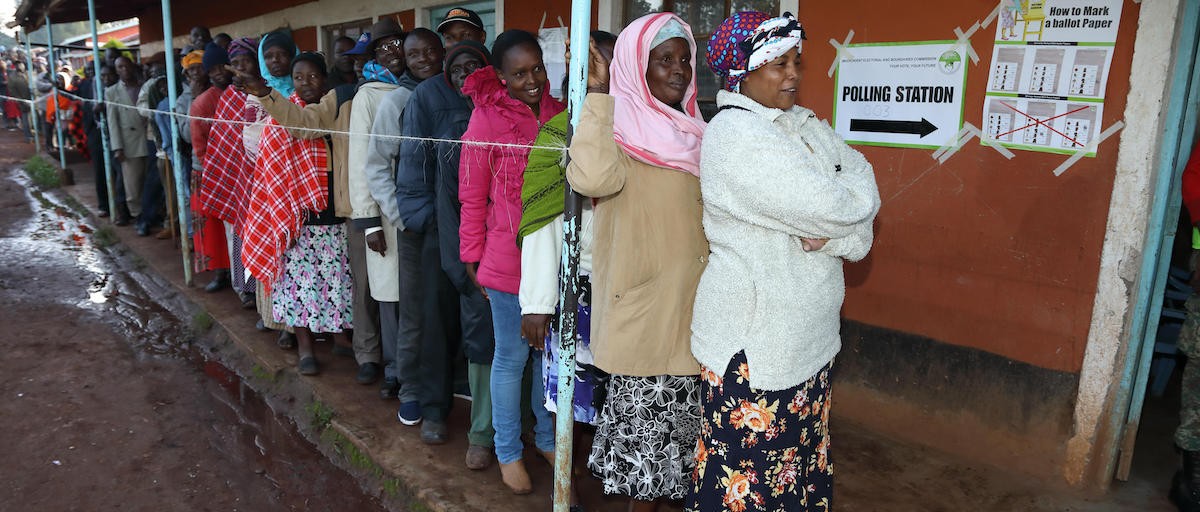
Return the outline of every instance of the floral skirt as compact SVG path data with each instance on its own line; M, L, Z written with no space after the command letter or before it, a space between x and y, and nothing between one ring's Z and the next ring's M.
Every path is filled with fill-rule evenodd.
M587 276L580 276L577 322L576 364L573 409L574 421L596 425L605 397L605 388L608 378L608 374L594 366L590 346L591 309L590 305L591 291L590 281ZM557 319L551 323L551 330L546 343L546 348L543 352L543 376L545 392L545 406L551 413L557 413L559 345L561 337L558 331Z
M763 391L749 387L750 370L743 351L733 357L723 376L705 367L701 369L704 420L697 448L692 490L686 504L687 512L730 511L734 512L827 511L831 509L834 466L829 458L830 438L828 427L830 404L829 375L832 361L807 381L795 387L778 391Z
M602 482L605 494L620 494L644 501L684 498L691 486L689 478L695 462L695 447L700 428L700 380L695 376L668 376L637 377L612 375L607 386L607 397L601 413L588 463L589 467Z
M353 287L347 251L345 224L329 225L307 225L302 228L295 244L283 254L284 270L271 289L272 316L275 321L293 327L306 328L314 332L325 333L339 333L352 327Z

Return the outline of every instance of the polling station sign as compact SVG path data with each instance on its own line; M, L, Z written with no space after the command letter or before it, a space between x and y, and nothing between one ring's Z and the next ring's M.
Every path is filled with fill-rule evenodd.
M937 149L956 136L962 126L966 77L965 49L956 45L956 41L921 41L917 42L867 43L848 45L849 54L841 57L835 77L834 129L847 143L854 144L927 149Z

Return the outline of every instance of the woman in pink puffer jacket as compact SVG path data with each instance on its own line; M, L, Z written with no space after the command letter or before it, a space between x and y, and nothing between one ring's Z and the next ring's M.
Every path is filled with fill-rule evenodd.
M531 482L522 460L521 423L521 382L525 367L533 360L532 397L543 397L541 355L520 337L521 311L518 299L521 257L515 238L521 219L521 191L529 148L468 144L461 149L459 198L461 203L460 255L470 275L490 302L496 343L491 375L491 389L495 448L504 481L516 494L531 492ZM525 31L511 30L498 35L492 49L493 61L499 66L481 68L467 78L461 90L473 101L475 107L462 141L532 145L541 125L566 108L550 96L541 49L535 36ZM532 408L536 419L535 438L538 450L552 461L554 446L554 424L547 409L538 404Z

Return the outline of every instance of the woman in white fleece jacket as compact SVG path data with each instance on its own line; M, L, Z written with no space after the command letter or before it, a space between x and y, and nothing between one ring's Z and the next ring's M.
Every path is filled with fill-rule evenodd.
M794 17L743 11L726 20L709 41L709 63L725 80L716 100L720 109L705 131L700 163L705 229L712 253L697 290L692 327L692 351L702 366L703 425L688 510L826 510L831 506L833 467L828 458L829 371L840 348L839 315L844 296L843 260L861 260L869 251L879 199L871 165L810 111L795 104L803 31Z

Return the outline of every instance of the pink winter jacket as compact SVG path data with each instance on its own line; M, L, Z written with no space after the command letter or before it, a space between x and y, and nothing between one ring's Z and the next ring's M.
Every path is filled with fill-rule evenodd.
M477 280L485 287L513 294L519 293L521 254L516 242L516 233L521 222L523 174L528 160L529 149L464 144L461 151L459 181L459 199L461 203L460 256L464 263L478 263ZM462 140L528 145L534 142L541 125L565 109L565 105L551 97L548 86L543 94L540 106L540 116L536 118L528 106L508 96L506 88L499 80L494 69L489 66L476 71L465 80L462 91L473 100L474 110Z

